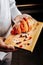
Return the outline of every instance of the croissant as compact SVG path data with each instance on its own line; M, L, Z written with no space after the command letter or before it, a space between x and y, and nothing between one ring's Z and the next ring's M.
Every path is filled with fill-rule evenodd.
M11 30L11 34L15 35L16 34L24 33L30 31L32 29L32 24L31 25L32 21L31 21L31 17L28 17L28 16L27 17L23 15L22 17L20 16L20 19L19 16L16 18L16 21L17 21L17 18L19 22L17 24L13 26L13 29ZM18 18L19 18L19 19Z

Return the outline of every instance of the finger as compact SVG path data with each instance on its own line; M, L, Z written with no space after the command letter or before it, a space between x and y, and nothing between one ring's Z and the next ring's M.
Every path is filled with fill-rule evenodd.
M14 46L10 45L6 45L1 39L0 42L0 51L8 51L6 52L11 51L15 51L15 50Z
M0 49L0 51L7 52L14 52L16 50L8 49Z
M7 39L4 37L0 37L1 40L4 41Z
M7 51L16 51L18 49L14 49L16 48L12 45L7 45Z
M0 46L0 48L6 47L4 43L4 42L1 41Z
M2 47L1 46L0 51L9 52L13 52L17 50L17 49L14 48L12 47L13 48L9 47L5 48L7 47Z
M15 49L13 45L7 45L7 48L10 49Z

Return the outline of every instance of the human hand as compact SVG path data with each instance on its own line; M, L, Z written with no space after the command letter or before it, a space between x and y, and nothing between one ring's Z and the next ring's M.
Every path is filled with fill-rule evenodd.
M0 38L0 51L8 52L12 52L18 50L16 49L11 45L6 45L4 42L4 38Z

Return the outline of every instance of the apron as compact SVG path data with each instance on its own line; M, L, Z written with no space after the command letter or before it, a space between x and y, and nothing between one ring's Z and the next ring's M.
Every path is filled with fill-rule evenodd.
M9 0L0 0L0 36L3 36L8 30L11 24L11 16L10 11ZM4 56L9 53L1 52L0 53L0 60L3 60Z
M0 0L0 36L4 35L8 30L11 24L11 17L9 4L9 0Z

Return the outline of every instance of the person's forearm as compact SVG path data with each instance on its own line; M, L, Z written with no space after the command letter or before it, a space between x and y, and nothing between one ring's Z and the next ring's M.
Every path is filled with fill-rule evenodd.
M10 0L10 2L11 14L12 20L14 20L14 19L17 15L21 15L21 13L18 9L16 5L15 0Z
M21 15L21 13L16 6L13 6L11 9L11 14L13 20L17 15Z

